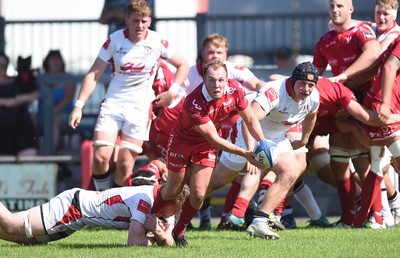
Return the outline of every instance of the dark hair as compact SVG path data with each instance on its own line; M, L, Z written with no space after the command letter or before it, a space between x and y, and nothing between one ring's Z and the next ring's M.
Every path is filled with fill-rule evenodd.
M293 88L297 80L309 81L312 82L317 83L319 76L317 68L310 62L305 62L298 64L294 70L293 70L291 78L291 84Z
M47 74L48 71L49 73L50 68L48 62L51 57L55 56L59 57L62 61L62 71L65 72L65 62L60 51L61 50L50 50L45 58L43 62L43 68Z

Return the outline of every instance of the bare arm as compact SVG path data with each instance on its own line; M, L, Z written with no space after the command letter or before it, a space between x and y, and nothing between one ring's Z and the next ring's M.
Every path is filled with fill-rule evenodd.
M92 93L97 83L101 76L104 72L108 64L104 61L99 58L97 58L89 71L86 75L83 80L82 86L78 95L77 99L84 103L89 97ZM69 120L69 124L72 128L76 129L81 120L82 116L82 108L78 107L74 107L70 115Z
M257 91L261 89L265 84L266 82L263 81L258 78L254 75L247 80L243 83L243 86L248 89L252 91Z
M313 130L317 117L317 113L315 112L316 113L311 113L306 116L302 123L302 136L300 140L298 141L293 141L292 143L293 149L298 149L304 146L308 143L309 139L310 136Z
M262 167L261 166L254 158L254 153L250 151L248 151L224 139L219 136L215 127L212 121L210 121L205 124L197 125L195 126L196 130L200 132L203 136L211 145L220 150L228 152L235 154L240 155L246 158L249 162L258 167Z
M362 53L353 64L348 67L345 71L338 75L334 77L329 78L335 82L343 82L359 73L363 72L367 70L375 64L375 63L379 58L381 51L380 45L379 45L378 41L374 40L372 40L364 44L362 51L364 51Z
M251 118L257 121L258 125L255 126L258 127L262 134L262 131L260 124L259 126L259 121L263 119L268 114L261 107L258 102L254 101L251 106L251 110L250 114ZM242 131L243 137L247 147L249 150L253 150L255 145L255 137L252 137L253 133L258 134L257 132L250 133L249 128L250 130L248 123L247 124L246 122L242 124ZM241 115L244 121L245 121L243 117L247 115L245 114ZM247 109L246 110L241 112L248 112ZM262 135L262 139L264 138L263 133ZM259 129L257 127L256 130L258 130ZM255 123L254 121L251 123Z
M379 112L379 116L378 116L381 121L385 123L391 113L390 108L392 93L393 86L395 82L396 74L398 70L400 67L400 61L396 56L392 55L390 55L388 59L384 65L383 66L383 74L381 86L382 88L382 104Z
M157 244L159 246L173 246L174 244L174 240L172 236L172 234L173 226L163 222L163 221L158 218L153 214L149 213L146 217L145 228L148 231L152 232L154 236L154 240Z
M151 237L147 237L146 235L146 231L145 226L141 223L135 220L131 220L128 232L128 245L131 246L152 246L155 241L155 239Z
M161 93L157 96L156 101L157 106L166 106L170 105L177 94L179 89L180 88L173 88L176 87L181 87L188 75L190 67L187 62L185 58L179 53L175 53L172 57L167 60L170 64L171 64L177 69L175 75L173 84L169 90L165 92Z

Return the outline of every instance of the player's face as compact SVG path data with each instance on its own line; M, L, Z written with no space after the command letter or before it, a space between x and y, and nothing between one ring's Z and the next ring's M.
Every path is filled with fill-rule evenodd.
M312 92L315 87L316 84L313 82L301 80L297 80L293 88L294 94L292 94L292 98L296 101L301 101L307 98Z
M227 75L226 70L222 67L216 68L218 69L213 69L213 67L210 67L207 72L204 83L205 83L208 92L213 99L218 99L222 98L225 92L225 87L227 83Z
M329 13L333 24L337 26L338 26L342 25L351 20L351 15L353 11L353 6L351 2L351 0L330 0L329 3Z
M377 31L379 35L384 33L385 32L389 29L392 28L395 22L395 17L391 14L391 10L386 10L383 8L376 6L375 13L375 20L377 27Z
M141 17L134 13L133 13L128 16L127 16L125 21L129 29L129 37L133 42L137 42L144 39L144 38L149 27L151 23L151 17Z
M222 46L218 46L211 44L213 43L210 43L206 44L202 51L202 56L205 64L213 60L217 60L222 62L226 61L227 56L227 52L226 47Z

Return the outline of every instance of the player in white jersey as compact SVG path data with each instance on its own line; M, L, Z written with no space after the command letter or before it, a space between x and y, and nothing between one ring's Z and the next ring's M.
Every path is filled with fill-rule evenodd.
M188 187L185 187L181 194L161 210L160 218L149 213L153 204L159 185L149 176L147 181L149 185L145 185L115 188L99 192L76 188L62 192L45 204L20 212L12 213L0 202L0 239L21 244L44 244L64 238L85 227L95 228L128 229L128 245L149 246L153 244L172 246L174 242L171 232L174 226L174 216L181 208L184 201L189 194ZM136 178L143 180L146 176L153 175L150 170L148 174L138 174ZM147 232L152 232L154 236L147 236Z
M318 79L318 73L315 67L307 61L296 66L291 77L267 83L259 92L252 105L253 111L258 117L266 138L273 140L278 145L280 152L280 157L277 164L272 169L277 175L275 183L268 189L269 193L264 200L252 223L248 228L248 232L256 236L271 238L280 238L277 234L271 231L268 225L269 216L285 197L292 186L305 169L306 165L305 154L302 159L296 158L294 150L304 148L315 124L316 114L319 104L319 93L314 87ZM239 172L246 166L246 161L234 155L223 152L218 165L223 167L227 175L214 174L206 194L209 194L229 182L229 176ZM251 173L247 173L243 179L239 195L235 202L235 206L246 209L261 180L268 171L261 171L255 170ZM301 121L303 126L301 140L290 142L286 135L291 127ZM247 146L250 150L255 144L246 142L247 137L238 132L237 146ZM243 224L244 220L231 213L227 218L228 222L235 224L240 220L239 224ZM238 124L238 130L243 133L242 127Z
M126 20L127 28L112 33L102 47L93 65L85 77L74 108L69 119L69 125L75 129L81 121L82 115L82 107L93 91L100 77L108 65L111 65L112 75L111 82L100 108L100 113L95 127L94 142L94 152L92 172L96 190L104 190L111 187L112 179L109 170L109 163L118 134L120 133L120 146L116 168L115 185L123 186L131 174L137 155L142 152L143 141L148 140L152 113L152 103L154 99L157 106L168 106L177 94L188 73L189 67L186 61L171 45L168 41L164 39L157 33L148 29L151 22L151 8L145 0L132 0L127 8ZM160 58L166 59L170 63L177 68L173 84L168 91L162 93L155 97L152 87L155 72Z

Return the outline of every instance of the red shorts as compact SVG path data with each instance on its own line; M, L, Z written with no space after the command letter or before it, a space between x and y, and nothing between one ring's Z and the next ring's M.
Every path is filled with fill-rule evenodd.
M388 138L393 135L398 131L400 130L400 123L389 124L391 125L381 126L370 126L366 125L364 126L371 140L385 139ZM377 112L379 112L381 104L381 103L378 102L368 103L369 102L365 103L365 107Z
M176 133L173 128L170 135L168 147L167 166L168 169L174 172L184 173L186 169L191 163L214 168L216 164L216 158L219 151L215 148L208 142L204 138L204 142L194 143L182 141Z
M149 148L147 151L152 153L153 154L158 158L163 158L165 161L167 157L167 152L169 136L170 136L168 131L168 133L162 132L160 132L156 130L152 127L150 131L149 142Z

